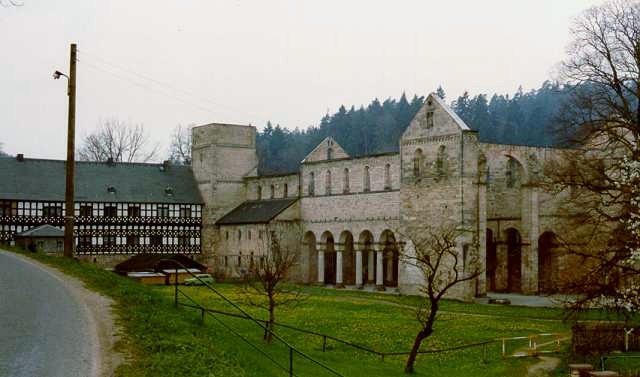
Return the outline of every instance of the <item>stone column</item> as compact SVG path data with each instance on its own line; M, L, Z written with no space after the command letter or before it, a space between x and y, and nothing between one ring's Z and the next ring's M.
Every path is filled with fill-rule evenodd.
M378 246L378 249L376 253L376 289L379 290L384 290L383 271L383 255L382 246Z
M344 288L343 279L343 250L344 246L342 245L336 245L336 288Z
M536 294L538 291L538 249L539 227L539 214L538 191L535 186L528 186L523 194L524 203L523 208L523 218L527 218L523 223L523 230L527 233L528 247L523 246L522 265L522 292L526 294Z
M371 249L368 253L368 268L367 279L367 283L372 283L374 282L374 278L373 273L374 273L375 261L374 262L375 256L375 252Z
M325 246L323 245L320 247L318 247L318 265L317 263L318 271L318 282L320 285L324 285L324 254Z
M486 208L486 184L482 181L478 186L478 241L479 245L478 250L478 256L481 272L477 279L477 285L476 296L485 296L487 292L486 269L486 246L487 242L486 235L487 231Z
M358 246L358 248L355 253L356 253L356 268L355 266L356 271L355 282L358 289L361 289L363 285L363 278L362 273L363 275L362 254L362 250L360 250L360 246Z

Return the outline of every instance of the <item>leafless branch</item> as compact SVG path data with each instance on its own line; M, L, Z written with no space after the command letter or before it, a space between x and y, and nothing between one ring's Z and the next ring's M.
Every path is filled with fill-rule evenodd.
M169 149L169 158L173 163L178 164L190 165L192 162L192 137L191 130L194 125L189 125L185 127L179 125L174 128L171 138L171 141Z
M408 226L404 229L397 232L410 241L411 247L403 251L401 256L404 262L415 267L421 272L422 280L421 290L425 296L424 305L416 310L416 317L420 325L420 330L416 336L405 366L405 373L412 373L414 369L414 363L423 340L429 337L433 332L440 301L448 291L457 285L477 278L482 271L477 256L477 245L469 245L475 250L468 250L466 256L459 242L467 232L455 224L446 222L439 225L434 225L415 227Z
M302 300L305 296L300 291L288 289L284 284L292 271L297 265L299 252L298 248L301 243L301 232L299 223L282 221L273 223L268 225L263 237L258 244L259 252L258 261L254 261L250 267L243 293L248 304L267 310L269 317L267 324L268 330L265 334L265 340L271 343L276 307L293 304Z
M558 159L546 162L544 179L540 182L544 189L561 199L556 215L567 219L567 231L564 238L558 237L560 246L580 267L581 272L572 274L562 283L565 289L579 294L578 300L573 303L573 309L578 310L591 306L603 297L613 295L623 282L639 278L638 268L626 263L631 245L637 241L624 225L631 212L631 186L620 186L620 175L626 160L640 161L640 14L640 2L627 0L614 0L587 10L575 20L571 29L573 40L567 51L568 56L561 66L564 82L572 88L570 99L564 104L557 121L570 147L561 153Z
M79 161L96 161L105 162L111 160L114 162L147 162L156 158L158 151L158 144L149 146L149 137L141 124L130 124L119 120L114 117L105 121L92 133L85 137L77 153Z

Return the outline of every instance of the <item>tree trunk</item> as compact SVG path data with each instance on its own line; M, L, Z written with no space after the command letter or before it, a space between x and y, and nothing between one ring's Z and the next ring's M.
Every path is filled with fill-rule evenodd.
M404 371L408 374L414 372L414 365L422 340L426 338L421 330L416 336L411 350L406 363Z
M436 315L439 308L438 302L439 298L431 296L430 299L430 310L429 315L427 319L423 324L423 328L416 336L414 343L407 360L405 367L405 373L409 374L414 372L414 364L419 350L421 345L422 341L431 335L433 331L433 326L435 322Z
M271 343L272 339L273 325L274 327L275 317L275 306L271 301L269 304L269 316L267 326L267 330L266 341L267 343Z

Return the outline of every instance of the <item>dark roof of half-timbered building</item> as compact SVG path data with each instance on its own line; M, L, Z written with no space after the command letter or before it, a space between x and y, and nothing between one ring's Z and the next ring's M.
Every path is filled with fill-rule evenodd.
M216 222L220 225L235 225L244 224L267 223L274 219L278 215L288 208L297 201L297 198L285 198L281 199L258 200L250 201L246 201L234 209Z
M151 203L203 204L192 170L189 166L163 164L76 162L75 177L75 201L84 202L128 202ZM0 199L11 200L64 201L65 191L65 161L57 160L10 158L0 158Z

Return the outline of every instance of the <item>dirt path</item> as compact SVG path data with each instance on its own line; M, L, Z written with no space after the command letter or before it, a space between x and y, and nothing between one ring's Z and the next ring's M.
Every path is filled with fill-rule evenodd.
M529 366L527 369L527 377L546 377L551 376L560 363L560 359L555 357L547 356L538 356L539 362Z

